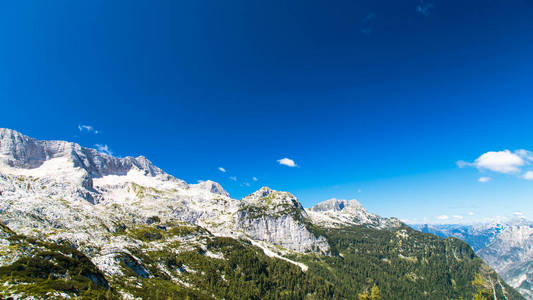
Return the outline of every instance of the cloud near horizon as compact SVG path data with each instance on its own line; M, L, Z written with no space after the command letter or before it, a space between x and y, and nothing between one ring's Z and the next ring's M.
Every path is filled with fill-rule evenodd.
M290 167L297 167L297 166L294 160L287 158L283 158L276 161L281 165L284 165Z
M222 167L220 167L217 169L221 172L226 173L226 169Z

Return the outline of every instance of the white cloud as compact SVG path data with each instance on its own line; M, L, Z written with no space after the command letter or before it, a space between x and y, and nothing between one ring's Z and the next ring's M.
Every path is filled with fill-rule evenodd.
M250 185L250 183L246 182L244 182L243 185L249 187Z
M523 213L518 211L517 212L513 212L513 215L516 216L523 216Z
M470 216L474 216L476 214L473 212L468 212L469 217Z
M529 180L533 180L533 171L528 171L521 177L524 179Z
M458 167L462 168L470 166L476 167L480 170L488 170L496 172L509 174L510 173L515 173L519 172L521 167L528 163L525 159L529 159L531 152L522 149L512 152L508 150L498 151L490 151L485 153L480 156L472 163L460 160L456 163Z
M453 218L459 220L463 219L463 216L459 215L454 215Z
M235 176L230 176L229 178L233 181L237 181L237 177Z
M490 177L480 177L478 180L478 182L483 183L485 183L490 181L493 179Z
M226 173L226 169L222 167L219 167L218 170L224 173Z
M284 165L290 167L297 167L296 162L295 164L294 160L287 158L284 158L277 160L277 162L282 165Z
M445 220L449 219L449 216L445 215L442 215L437 217L439 220Z
M88 133L92 133L97 134L100 132L93 127L94 126L88 125L78 125L78 128L80 132L87 131Z
M522 167L525 163L524 159L519 155L508 150L501 151L493 151L487 152L482 155L474 161L474 165L479 169L487 169L495 172L506 173L515 173L520 171L520 167Z
M96 144L95 145L95 146L99 152L109 155L113 155L113 152L109 149L108 145Z
M254 181L258 181L258 178L254 176L255 177L252 177L253 182Z

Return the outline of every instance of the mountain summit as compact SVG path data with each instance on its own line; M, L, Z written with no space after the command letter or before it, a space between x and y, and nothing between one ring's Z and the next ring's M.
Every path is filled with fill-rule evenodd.
M368 212L357 200L342 200L333 198L317 204L308 210L309 214L315 223L327 227L334 227L350 225L363 225L376 228L398 227L401 223L398 219L394 218L387 219Z

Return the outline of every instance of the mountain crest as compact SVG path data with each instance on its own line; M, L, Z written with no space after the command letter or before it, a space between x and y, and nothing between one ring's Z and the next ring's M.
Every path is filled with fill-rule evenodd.
M319 203L311 208L312 211L318 211L316 212L325 211L335 211L337 212L353 210L359 210L366 211L362 205L358 201L354 199L350 200L345 200L333 198Z
M36 174L43 175L56 176L58 167L63 171L70 170L75 173L75 168L85 170L88 175L93 178L98 178L109 175L125 175L132 170L138 170L148 176L164 175L166 173L154 165L147 159L144 156L119 158L99 152L97 150L83 147L76 143L61 141L40 141L22 134L14 130L4 128L0 128L0 166L11 168L34 170Z
M223 196L228 197L230 196L228 192L224 190L222 186L218 183L210 180L205 180L207 181L202 181L197 184L190 186L195 186L199 188L214 194L222 195Z
M383 218L369 212L356 200L345 200L333 198L328 200L321 202L309 209L307 209L309 215L315 224L318 224L327 227L336 227L356 225L363 225L371 227L381 228L396 227L400 225L400 221L395 218Z
M274 210L281 209L285 209L288 207L292 207L299 211L305 212L302 205L295 196L288 192L276 191L268 187L262 187L262 188L251 194L241 199L241 205L242 207L250 205L256 206L267 207Z

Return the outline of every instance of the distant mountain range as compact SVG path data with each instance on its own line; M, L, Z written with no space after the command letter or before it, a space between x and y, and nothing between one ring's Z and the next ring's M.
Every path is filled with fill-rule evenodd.
M493 268L498 272L507 283L515 288L524 295L527 299L533 299L533 222L517 217L505 222L498 222L468 225L460 224L434 225L423 224L411 225L414 228L426 233L431 233L444 238L451 237L456 237L468 243L478 255L482 258Z
M240 200L234 199L216 182L211 181L189 184L166 173L143 156L118 158L66 141L40 141L9 129L0 129L0 298L27 299L66 299L76 297L83 299L417 299L524 299L464 243L456 238L443 239L414 230L394 218L383 218L366 211L357 201L330 199L306 210L292 194L264 187Z

